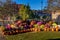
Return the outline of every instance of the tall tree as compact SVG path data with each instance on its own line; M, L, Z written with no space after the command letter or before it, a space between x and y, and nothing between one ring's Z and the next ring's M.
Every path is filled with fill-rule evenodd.
M2 7L2 9L0 6L1 12L1 13L3 16L6 15L14 18L12 18L13 20L15 18L15 14L17 14L16 8L15 7L16 3L14 2L11 1L13 0L6 0L6 3L5 1Z
M48 8L51 12L52 11L60 10L60 0L48 0Z
M19 14L23 21L24 20L29 19L30 15L30 9L29 5L22 5L19 10Z

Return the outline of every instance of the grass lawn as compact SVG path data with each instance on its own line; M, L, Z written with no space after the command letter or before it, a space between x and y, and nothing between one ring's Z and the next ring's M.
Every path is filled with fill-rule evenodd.
M14 35L8 35L4 38L6 38L6 40L54 40L52 39L56 40L60 40L60 32L39 32L33 33L35 32L28 32L30 33L25 33Z

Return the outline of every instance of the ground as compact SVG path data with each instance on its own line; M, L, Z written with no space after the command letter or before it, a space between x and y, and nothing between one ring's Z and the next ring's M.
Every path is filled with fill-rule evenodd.
M2 36L0 35L0 40L7 40Z
M0 27L0 40L6 40L4 36L3 34L2 36L2 32Z
M6 40L54 40L52 39L56 40L60 40L60 32L27 32L29 33L25 33L14 35L9 35L5 36Z

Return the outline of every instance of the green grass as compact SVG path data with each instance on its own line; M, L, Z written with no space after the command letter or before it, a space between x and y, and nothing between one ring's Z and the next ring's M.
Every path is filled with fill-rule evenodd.
M60 32L35 32L37 33L33 32L28 32L30 33L26 33L14 35L8 35L4 38L6 38L6 40L44 40L55 39L59 39L60 37Z

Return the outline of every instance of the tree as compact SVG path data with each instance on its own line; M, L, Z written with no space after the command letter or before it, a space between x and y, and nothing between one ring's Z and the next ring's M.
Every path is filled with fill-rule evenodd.
M49 11L53 11L60 10L60 0L48 0L48 9Z
M19 14L22 19L22 20L26 20L30 18L30 9L29 5L25 6L27 5L21 5L20 9L19 10Z
M35 17L33 10L31 10L30 13L30 19L34 19Z
M17 8L15 8L16 3L15 2L12 2L12 0L7 0L4 2L1 1L2 5L0 6L0 12L4 18L6 18L4 16L7 15L7 17L10 17L12 20L15 20L16 17L16 15L18 12L17 12L18 11ZM4 5L2 6L2 5Z
M8 17L9 15L11 19L14 20L16 19L16 14L19 13L15 10L17 10L15 7L16 3L14 2L11 1L13 0L6 0L5 4L4 5L4 14L8 15Z

